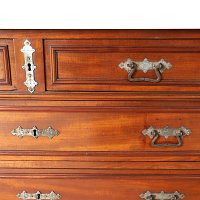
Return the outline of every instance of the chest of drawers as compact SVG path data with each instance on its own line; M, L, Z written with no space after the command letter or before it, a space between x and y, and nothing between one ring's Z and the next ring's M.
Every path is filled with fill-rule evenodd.
M200 135L199 131L200 109L200 30L0 30L0 188L1 200L33 199L94 200L106 199L121 200L125 199L166 200L200 200Z

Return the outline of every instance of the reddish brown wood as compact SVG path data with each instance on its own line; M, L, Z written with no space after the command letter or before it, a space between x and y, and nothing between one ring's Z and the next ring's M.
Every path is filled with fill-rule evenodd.
M12 91L16 90L16 75L14 59L14 54L13 43L12 39L8 39L6 40L4 39L0 39L0 92L3 91Z
M127 111L121 112L114 112L114 110L103 111L102 113L100 109L97 111L88 110L83 112L78 111L70 112L35 112L26 111L10 112L2 111L0 117L1 124L0 131L0 150L33 150L68 151L142 151L140 152L147 151L200 151L199 141L200 137L198 123L200 119L199 113L194 114L192 113L136 113ZM147 136L142 135L143 130L151 126L158 128L162 128L168 126L175 128L183 126L192 130L192 135L183 137L183 145L180 147L165 147L157 148L151 146L151 139ZM56 136L52 139L45 137L40 137L37 139L30 137L19 138L11 134L12 130L19 126L26 129L36 126L40 129L44 129L50 126L59 131L60 135ZM172 138L166 139L161 138L161 142L170 142L177 143L177 139L173 137Z
M40 37L46 38L57 39L61 38L63 39L67 38L80 39L85 38L89 39L94 38L112 38L110 39L122 38L126 39L129 38L136 39L134 38L141 39L161 39L159 38L168 39L181 39L179 38L186 39L196 39L200 38L200 30L196 29L197 30L178 29L180 30L168 30L170 29L162 30L156 29L150 30L151 29L145 30L92 30L32 30L28 29L18 30L8 30L4 29L6 30L0 30L0 37L3 38L42 38Z
M166 40L107 40L104 39L100 40L45 40L46 70L47 90L60 91L142 91L155 91L159 92L170 91L194 91L193 89L197 92L199 87L199 69L198 65L199 59L199 40ZM127 60L127 58L131 58L136 61L143 61L145 57L152 61L158 61L162 58L169 62L173 65L172 69L166 71L162 74L163 80L159 83L129 82L127 78L127 72L119 68L118 65L123 61ZM136 77L155 77L155 72L150 72L146 74L142 72L137 72ZM195 86L192 90L191 86Z
M147 161L138 161L140 162L135 161L131 162L131 161L91 161L80 161L62 160L58 161L46 160L36 160L30 161L28 160L24 162L17 160L13 161L9 161L3 160L4 161L0 161L0 164L1 168L6 169L32 169L30 168L37 169L72 169L76 170L80 169L85 170L83 169L91 170L113 170L111 171L118 170L150 170L148 169L155 170L185 170L183 169L192 170L199 170L200 168L200 162L173 162L175 161L169 162L163 162L157 161L151 162ZM99 173L96 171L97 175ZM60 173L60 171L57 172Z
M138 98L142 99L147 97L153 93L154 97L158 98L164 95L164 98L174 98L174 91L181 98L186 95L186 99L190 95L195 96L199 99L199 69L198 65L199 61L199 52L200 48L199 44L200 32L197 30L133 30L95 30L91 31L87 30L61 30L57 31L53 30L0 30L0 41L13 41L15 52L14 56L11 47L8 52L11 57L5 61L13 64L12 57L16 60L15 66L17 71L17 77L16 92L8 92L12 88L0 87L1 93L1 97L7 94L20 94L20 96L12 96L19 99L21 95L27 95L32 98L23 83L25 79L25 74L21 67L24 63L23 59L23 55L20 51L26 38L29 39L36 51L34 54L34 62L37 67L35 75L39 83L35 93L42 94L55 95L60 99L60 93L56 94L52 91L65 91L65 98L71 98L80 99L89 98L85 93L69 94L69 91L75 92L84 91L93 91L94 94L91 94L90 99L99 98L103 96L96 91L114 91L103 98L112 98L113 94L115 99L120 99L126 97L130 99L139 94ZM127 72L119 69L118 64L129 57L134 58L134 60L141 60L147 57L153 61L159 60L162 57L173 64L173 68L163 73L163 81L157 84L147 83L130 83L127 79ZM58 58L58 63L49 63L50 59L54 62L53 57L56 54ZM11 82L15 83L15 78L13 74ZM147 77L155 76L148 72ZM120 91L127 92L123 94L117 92ZM145 76L141 72L138 76ZM46 73L47 80L43 80ZM8 47L10 42L5 42ZM43 49L43 44L45 47L45 53ZM55 51L50 52L50 48ZM46 89L51 92L45 92ZM14 73L14 69L10 71ZM44 63L45 65L45 73L44 70Z
M0 30L0 189L1 199L17 199L16 194L23 191L48 193L54 191L62 196L62 199L85 200L103 200L139 199L140 194L147 191L156 192L173 192L178 191L185 194L185 199L195 200L199 199L200 173L200 136L199 132L200 110L200 30ZM158 83L132 83L127 80L127 72L120 69L117 65L129 57L136 61L142 61L145 57L152 61L157 61L163 58L167 61L172 63L173 67L162 74L162 81ZM142 135L142 130L151 126L159 128L168 126L175 128L182 126L191 129L192 135L183 137L183 145L179 147L152 147L150 137ZM34 63L37 67L35 71L35 78L38 83L34 94L30 94L24 84L25 78L25 72L22 68L24 57L20 50L23 46L26 39L30 40L32 47L36 50L33 55ZM19 126L29 129L36 125L39 129L44 129L50 126L60 131L60 135L56 136L52 139L45 137L34 138L30 137L19 138L11 134L11 130ZM150 72L146 74L139 72L136 76L154 77L156 74ZM176 142L175 138L161 139L164 142Z
M200 177L191 175L187 176L172 176L159 176L147 175L145 176L108 176L88 177L90 176L82 177L74 177L76 178L53 176L55 177L47 176L40 178L30 176L26 178L22 177L4 178L0 180L1 192L1 199L4 200L10 199L11 200L16 200L16 195L21 192L25 190L26 192L33 193L37 192L38 190L43 193L48 193L53 191L61 195L63 199L86 200L101 199L110 200L116 200L131 199L140 200L139 195L147 191L155 192L159 192L163 191L171 193L177 191L184 194L186 199L194 200L198 199L200 182Z
M163 169L130 169L117 169L113 170L109 169L103 169L97 168L89 169L83 168L85 169L77 168L59 168L59 170L56 168L42 168L44 169L38 168L0 168L0 178L14 178L12 177L19 178L27 178L31 177L38 178L61 178L67 178L74 177L72 178L93 177L103 177L103 176L108 178L111 176L132 176L136 175L137 176L139 175L143 176L150 175L158 177L160 175L167 176L171 175L176 176L196 176L194 175L199 176L200 170L192 169L175 169L177 170L171 169L167 169L169 170Z
M181 112L179 113L185 112L196 113L200 111L199 103L199 99L192 98L189 102L187 98L182 100L175 99L171 100L162 98L158 99L154 98L151 100L147 99L141 100L136 98L133 100L122 100L115 101L113 97L112 100L105 100L101 99L104 97L99 98L102 100L92 100L88 99L84 101L78 97L79 101L74 99L75 97L71 101L69 95L66 99L64 95L60 96L52 95L49 96L45 95L32 95L31 97L28 95L17 96L18 98L17 100L15 99L16 95L14 97L9 95L3 95L0 101L0 111L15 111L13 110L22 111L49 111L53 112L60 111L58 112L73 111L93 111L98 110L105 111L110 110L114 112L119 111L142 112L166 112L164 113L173 112ZM84 98L84 96L81 97Z

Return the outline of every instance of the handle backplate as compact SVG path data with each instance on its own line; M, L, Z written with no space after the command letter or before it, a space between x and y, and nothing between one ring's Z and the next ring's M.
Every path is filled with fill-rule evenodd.
M152 193L148 191L140 195L141 198L147 200L179 200L184 198L185 196L185 195L178 192L177 191L173 193L166 193L163 191L162 191L159 193Z

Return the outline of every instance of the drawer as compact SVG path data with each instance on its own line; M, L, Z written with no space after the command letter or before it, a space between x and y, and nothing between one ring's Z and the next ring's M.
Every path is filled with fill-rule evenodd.
M174 199L178 200L182 199L187 200L198 200L200 193L199 189L200 185L200 176L196 175L192 176L171 176L167 175L159 176L153 175L139 176L92 176L94 177L86 176L81 176L71 177L59 174L57 175L39 175L42 177L38 177L29 175L25 177L16 176L7 178L5 177L0 179L1 195L1 200L8 200L25 199L24 196L27 195L27 199L50 199L50 193L53 192L51 200L59 199L67 200L65 199L82 200L98 200L102 199L107 200L117 200L132 199L136 200L147 199L170 200ZM43 194L46 194L46 198L44 198Z
M144 113L137 113L132 110L108 109L104 108L94 109L90 108L84 109L77 109L63 108L62 111L46 112L48 111L1 111L0 118L1 123L0 130L0 150L29 150L64 151L151 151L199 151L200 147L199 142L200 138L199 129L200 113L176 113L172 112L164 113L160 112ZM54 130L60 131L59 133ZM20 125L21 129L18 128ZM35 126L38 128L33 128Z
M13 40L5 39L0 39L0 92L3 91L12 91L16 90L16 79L15 68L14 57L14 53Z
M46 79L46 91L93 91L114 92L118 91L147 92L182 92L186 91L195 92L200 91L199 82L200 84L200 40L183 40L185 39L174 40L170 39L166 40L156 39L142 39L138 40L134 39L75 39L47 40L44 42L45 47ZM132 61L125 63L129 57ZM124 63L119 66L119 63Z

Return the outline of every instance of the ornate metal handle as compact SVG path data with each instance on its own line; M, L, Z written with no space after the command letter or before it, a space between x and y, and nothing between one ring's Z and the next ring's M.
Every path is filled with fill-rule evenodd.
M24 191L21 193L17 194L17 197L24 200L32 199L41 200L45 199L52 200L60 199L61 197L61 195L57 194L56 193L52 191L48 194L42 194L42 193L38 191L35 193L27 193Z
M24 53L24 58L25 64L21 67L25 70L26 74L26 81L24 83L27 87L29 92L33 93L35 89L35 87L38 83L34 80L34 71L36 68L35 64L34 66L32 55L34 51L35 53L35 48L34 50L31 46L31 44L27 39L24 43L24 46L21 50L22 53Z
M182 140L183 136L187 136L191 134L191 130L184 127L183 126L179 128L171 128L167 126L163 128L154 129L152 126L147 129L145 129L141 132L146 136L147 134L152 140L151 145L157 147L177 147L182 146ZM162 143L160 144L156 143L159 137L161 137L161 136L165 137L167 139L169 137L176 137L178 143L174 144L175 143Z
M152 193L148 191L140 195L141 198L147 200L179 200L184 198L185 196L185 195L178 192L177 191L173 193L166 193L162 191L159 193Z
M171 63L167 62L163 59L157 62L151 62L146 58L141 62L136 62L128 58L127 61L119 63L119 67L122 69L126 70L128 73L128 80L132 82L144 81L147 82L160 82L161 80L161 74L165 69L169 69L172 67ZM157 78L156 79L146 78L132 78L136 70L141 70L145 73L150 70L154 70L157 76Z
M19 127L11 131L12 134L17 136L20 137L27 136L31 136L37 139L40 136L46 136L50 138L50 139L59 134L59 131L57 130L52 129L54 128L49 127L46 129L39 129L35 126L31 129L23 129L23 128L19 126Z

